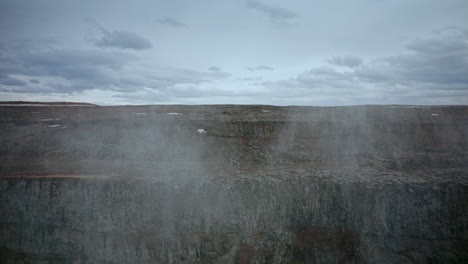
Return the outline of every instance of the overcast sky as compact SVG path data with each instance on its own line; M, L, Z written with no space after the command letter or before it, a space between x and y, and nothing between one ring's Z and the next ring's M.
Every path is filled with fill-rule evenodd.
M57 101L84 101L101 104L223 104L328 105L383 104L468 104L468 0L289 0L173 0L169 1L149 0L82 0L78 1L58 0L0 0L0 100Z

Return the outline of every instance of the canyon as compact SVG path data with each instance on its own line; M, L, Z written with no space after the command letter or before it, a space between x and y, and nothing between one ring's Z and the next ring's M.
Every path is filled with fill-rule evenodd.
M105 106L58 103L54 105L15 104L0 106L0 263L296 263L467 263L468 257L468 106L413 106L409 105L326 107L247 105L181 105Z

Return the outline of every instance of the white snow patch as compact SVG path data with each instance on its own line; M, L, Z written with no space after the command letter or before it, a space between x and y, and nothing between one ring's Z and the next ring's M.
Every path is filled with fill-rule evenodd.
M181 113L171 112L169 113L165 113L168 115L184 115Z
M56 124L52 125L47 126L51 128L59 127L62 125Z
M131 114L135 115L144 116L147 114L143 112L135 112Z
M204 129L197 129L197 132L200 134L205 134L208 132Z
M265 113L270 112L272 111L270 110L260 110Z
M439 116L439 114L437 113L433 113L430 115L435 116Z

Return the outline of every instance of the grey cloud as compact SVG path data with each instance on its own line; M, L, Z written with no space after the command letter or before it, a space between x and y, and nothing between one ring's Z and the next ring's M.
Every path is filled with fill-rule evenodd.
M24 93L65 93L80 92L93 89L118 91L123 92L133 92L145 89L169 89L178 85L197 85L222 79L231 75L221 71L216 72L210 71L203 72L184 69L152 68L139 66L134 63L138 60L134 55L124 52L96 50L97 49L87 50L53 49L4 49L0 50L0 91ZM41 78L41 82L31 81L27 83L12 79L10 75L23 75L29 79Z
M146 90L133 93L122 93L113 96L116 98L120 98L125 100L125 101L129 100L134 103L138 103L159 102L157 103L183 100L187 102L191 100L195 100L199 99L201 95L205 97L216 97L218 98L227 97L227 99L235 97L253 97L258 96L263 94L253 90L239 92L235 90L223 90L212 88L202 88L198 86L194 85L187 85L185 86L181 86L173 87L170 89Z
M284 20L284 21L293 19L293 18L297 17L297 13L291 10L281 7L271 5L267 4L254 0L248 0L246 3L247 7L251 9L255 10L268 16L270 19L275 20Z
M247 81L259 81L263 79L262 77L257 77L252 76L248 77L241 78L238 80Z
M124 31L102 31L103 35L99 40L95 42L95 45L101 47L108 47L124 49L142 50L151 49L153 44L147 39L141 36L134 32Z
M327 60L328 63L334 65L339 66L343 66L351 68L356 67L362 64L363 63L362 59L359 58L354 56L345 56L341 57L334 57Z
M442 54L450 53L454 53L466 51L467 45L466 41L463 37L459 36L457 37L453 37L445 39L427 39L415 41L407 45L408 49L418 53L429 54L444 53Z
M301 87L313 89L311 88L320 88L325 86L334 87L345 84L345 86L349 86L350 83L352 83L352 78L348 74L342 73L336 71L331 68L325 67L322 67L314 69L302 73L297 76L295 80Z
M21 80L19 80L15 78L7 77L2 77L4 78L0 78L0 83L1 85L12 86L23 86L27 84L27 83Z
M52 83L49 88L46 83L42 86L45 92L51 92L51 88L55 92L64 93L81 91L94 88L109 89L118 81L118 72L130 62L136 59L134 56L120 52L106 52L94 50L74 50L58 49L60 50L36 51L27 51L16 56L13 63L21 67L10 70L10 73L18 73L33 77L45 77L58 78L69 84L65 85L58 83ZM39 88L35 86L34 91L39 92Z
M439 35L429 39L412 42L407 46L408 51L400 55L380 58L370 62L362 64L358 67L350 67L352 71L338 71L330 67L319 67L300 73L292 78L276 81L268 81L256 84L270 89L273 93L289 89L288 96L316 96L341 97L346 99L349 103L354 102L362 104L366 102L391 103L415 102L424 103L446 103L455 102L459 103L468 98L468 35L459 34L448 37ZM340 58L337 62L343 62Z
M407 47L410 52L405 54L378 59L362 67L356 71L356 76L367 81L374 82L379 82L405 84L417 83L436 84L442 87L457 89L463 88L468 90L468 36L464 35L450 36L439 36L424 40L420 40L410 43Z
M40 82L40 81L36 79L30 79L29 82L35 84L41 83Z
M145 70L148 72L144 75L148 81L149 80L164 82L167 84L162 86L165 88L179 84L199 84L211 82L229 77L231 74L222 71L216 72L210 71L206 72L202 71L197 71L188 69L174 68L169 69L161 68L152 68Z
M160 25L161 24L172 27L177 27L179 28L188 26L186 24L172 18L165 17L165 18L156 19L156 23L157 21Z
M275 69L269 66L263 65L259 65L261 66L249 67L248 66L248 70L253 71L259 71L266 70L271 71Z
M292 78L284 80L274 81L276 82L267 81L255 84L280 90L288 88L289 96L296 94L297 92L310 93L316 93L318 92L326 94L347 94L356 92L356 83L349 74L336 71L332 68L328 67L319 67L303 72Z
M217 66L212 66L208 68L209 71L220 72L221 70L221 68Z
M43 68L43 70L52 70L52 73L56 71L60 71L60 68L69 69L77 68L104 67L117 68L132 60L136 59L136 57L127 53L121 52L110 52L91 49L91 50L56 49L55 49L52 50L40 51L28 51L20 56L16 57L26 66L37 69Z

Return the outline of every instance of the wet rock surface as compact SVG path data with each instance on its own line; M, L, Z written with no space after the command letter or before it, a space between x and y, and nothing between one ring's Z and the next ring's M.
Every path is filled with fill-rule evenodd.
M468 261L468 162L467 156L468 106L437 106L282 107L266 106L175 106L79 107L0 106L0 263L464 263Z

